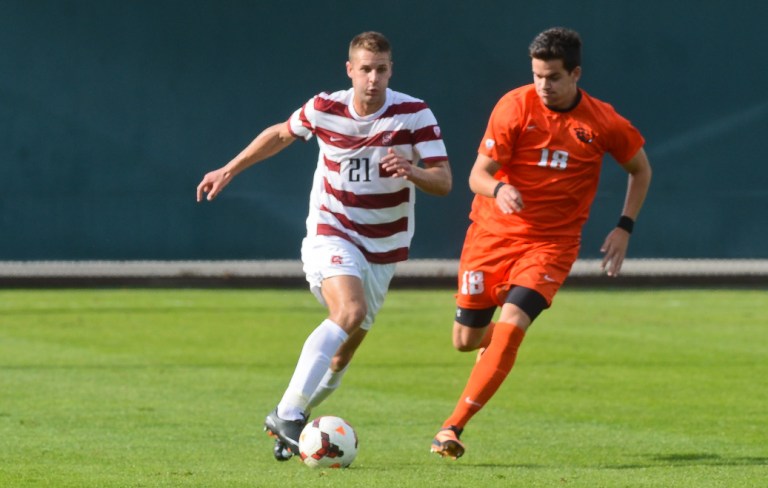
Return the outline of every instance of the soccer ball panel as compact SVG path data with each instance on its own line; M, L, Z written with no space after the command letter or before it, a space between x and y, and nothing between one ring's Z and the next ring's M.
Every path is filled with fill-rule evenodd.
M343 468L349 466L357 455L358 441L356 432L349 423L339 417L333 416L322 416L314 419L305 426L299 438L299 446L300 456L305 465L312 467L329 468Z

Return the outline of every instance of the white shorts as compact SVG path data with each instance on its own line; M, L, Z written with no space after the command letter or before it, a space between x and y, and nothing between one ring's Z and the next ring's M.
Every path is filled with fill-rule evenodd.
M333 236L314 236L303 239L301 252L304 271L311 291L323 306L327 306L321 292L322 281L333 276L356 276L362 280L367 307L367 314L360 328L370 330L377 314L383 304L388 288L396 267L396 263L386 264L369 263L357 247L347 240Z

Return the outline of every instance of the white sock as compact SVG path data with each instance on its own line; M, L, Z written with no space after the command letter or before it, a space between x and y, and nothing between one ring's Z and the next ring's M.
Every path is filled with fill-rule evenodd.
M348 338L348 334L338 325L327 318L310 334L305 342L293 375L288 387L278 405L277 413L280 418L287 420L294 420L302 418L307 409L310 398L317 389L323 377L329 368L332 358L338 349Z
M308 408L310 409L314 408L320 404L332 393L340 386L343 377L349 366L348 365L338 372L334 372L330 369L327 370L316 390L311 397L308 403Z

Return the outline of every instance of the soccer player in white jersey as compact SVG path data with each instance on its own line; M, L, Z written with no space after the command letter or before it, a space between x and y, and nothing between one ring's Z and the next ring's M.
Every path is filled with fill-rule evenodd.
M274 453L277 460L286 460L298 451L298 438L311 410L338 387L350 361L369 330L382 304L397 262L406 260L414 228L415 187L431 195L447 196L452 186L451 170L438 124L432 112L423 101L392 90L388 86L392 73L391 47L387 39L378 32L364 32L351 40L346 68L353 88L332 93L319 93L294 112L288 121L271 126L263 131L239 154L223 167L206 174L197 188L197 200L212 200L241 171L281 151L298 138L306 140L317 136L319 154L311 194L306 236L302 244L302 262L311 291L328 310L328 316L306 339L291 380L277 407L265 418L265 430L276 438Z

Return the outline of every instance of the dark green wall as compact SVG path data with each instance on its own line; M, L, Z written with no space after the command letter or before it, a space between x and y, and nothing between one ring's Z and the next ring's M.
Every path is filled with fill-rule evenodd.
M750 2L484 1L444 3L393 0L388 2L40 1L0 1L0 260L57 259L297 259L316 153L315 143L297 143L273 159L244 173L212 204L195 204L195 187L204 173L225 163L267 125L280 122L317 91L348 87L344 66L347 42L358 32L371 29L387 33L394 45L395 72L391 87L427 100L440 121L454 170L455 190L447 199L419 195L413 257L458 258L471 197L465 181L492 106L504 92L531 79L526 47L536 32L556 24L579 29L586 44L582 88L611 103L644 133L656 179L631 245L632 257L768 258L768 176L763 147L768 126L768 73L765 50L768 2ZM609 158L590 221L586 226L582 257L597 257L600 243L617 218L622 204L626 177Z

